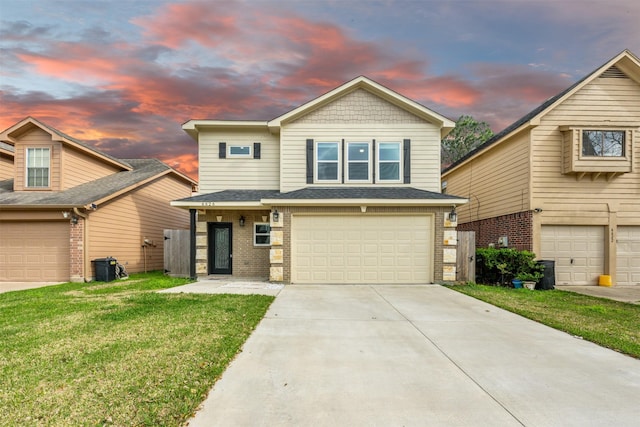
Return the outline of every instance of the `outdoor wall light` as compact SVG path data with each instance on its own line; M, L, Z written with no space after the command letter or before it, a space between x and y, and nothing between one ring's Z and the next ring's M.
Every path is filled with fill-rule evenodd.
M75 224L74 225L78 223L78 216L76 215L72 215L71 218L71 224Z
M276 209L273 214L273 221L275 222L279 222L279 217L280 215L277 209Z
M246 226L245 225L246 218L244 216L240 216L239 221L240 226L242 227Z
M452 208L451 212L449 214L449 221L452 222L456 222L457 220L457 216L455 204Z
M69 218L70 212L66 211L62 211L62 214L65 219Z

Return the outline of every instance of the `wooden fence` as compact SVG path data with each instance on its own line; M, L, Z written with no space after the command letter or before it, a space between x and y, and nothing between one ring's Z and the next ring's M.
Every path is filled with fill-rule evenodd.
M190 277L190 230L164 230L164 270L165 274L175 277Z
M475 278L476 274L475 269L476 264L475 245L475 231L457 231L457 253L456 280L464 282L471 281L475 282Z

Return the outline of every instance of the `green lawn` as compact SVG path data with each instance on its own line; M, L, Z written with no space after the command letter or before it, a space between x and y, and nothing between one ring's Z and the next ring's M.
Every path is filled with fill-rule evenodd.
M552 327L626 354L640 359L640 306L558 290L534 291L501 287L469 284L452 286L449 288L476 298Z
M274 298L266 296L172 294L158 294L156 290L184 284L189 280L169 278L157 273L133 275L128 280L105 283L72 283L30 290L0 294L0 426L44 425L69 426L126 425L179 426L192 415L209 390L264 315Z

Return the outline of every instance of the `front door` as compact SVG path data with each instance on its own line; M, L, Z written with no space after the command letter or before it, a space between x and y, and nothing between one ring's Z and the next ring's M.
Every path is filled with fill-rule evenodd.
M209 274L232 274L232 223L216 223L208 223L208 242L209 252L208 254L209 264L208 268Z

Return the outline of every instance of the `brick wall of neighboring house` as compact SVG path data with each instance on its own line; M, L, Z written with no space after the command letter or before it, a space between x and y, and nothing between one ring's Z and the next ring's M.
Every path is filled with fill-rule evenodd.
M475 235L476 247L488 247L491 242L497 247L501 247L498 243L499 238L506 235L508 239L508 247L520 250L532 250L532 211L524 211L516 213L471 222L462 224L458 224L457 231L475 231Z
M84 273L84 239L85 219L79 216L77 224L70 224L70 281L75 282L89 280L90 272Z
M253 223L269 222L269 211L240 211L218 210L207 210L197 215L196 240L196 271L198 275L207 275L208 261L208 249L207 222L217 222L220 215L220 222L232 224L232 276L239 278L252 278L264 280L268 278L270 266L269 253L270 247L253 246ZM241 216L245 216L245 225L241 228L239 220ZM266 221L262 219L266 216Z

